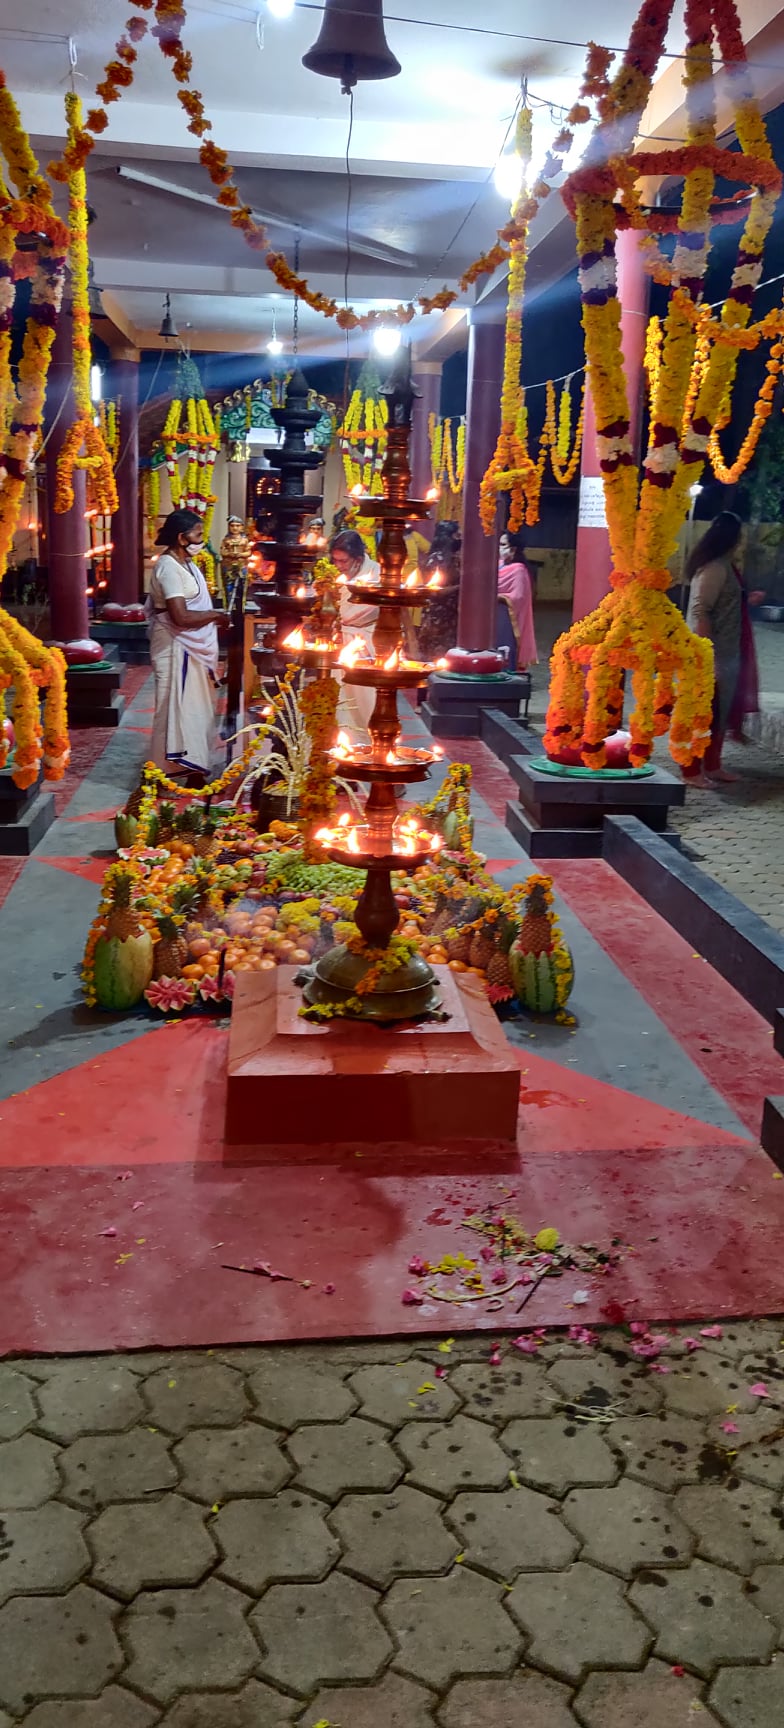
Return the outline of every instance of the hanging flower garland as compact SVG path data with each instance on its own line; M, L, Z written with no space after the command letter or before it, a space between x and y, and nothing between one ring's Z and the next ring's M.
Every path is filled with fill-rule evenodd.
M518 119L515 146L521 167L521 190L512 207L512 219L516 229L510 250L503 378L501 398L501 425L496 449L480 486L479 512L485 534L494 532L498 495L504 492L509 495L508 529L514 534L524 521L533 525L538 519L541 471L532 458L518 431L518 418L523 400L521 383L522 315L529 224L538 207L535 199L529 196L525 183L531 160L532 140L531 110L523 105Z
M77 418L67 432L58 457L54 507L56 513L66 513L74 504L73 473L75 468L83 468L89 471L92 499L99 513L113 515L119 508L113 465L100 421L96 426L90 391L91 351L87 227L86 177L83 167L74 167L68 179L69 201L69 259L71 274L73 333L73 391ZM81 130L81 100L76 92L68 92L65 99L69 141Z
M338 428L337 437L342 459L346 489L351 495L360 491L363 495L380 496L383 491L381 472L387 444L388 402L380 393L380 380L374 369L364 366L352 395L342 423Z
M685 71L687 135L684 151L674 152L670 170L685 177L648 448L640 484L633 456L621 342L615 254L615 188L662 168L662 157L632 151L640 114L646 105L671 18L675 0L644 0L618 73L604 97L599 123L580 168L571 176L563 195L576 220L584 328L614 566L611 594L556 644L545 747L554 754L566 743L580 744L587 765L603 766L605 741L622 711L622 676L630 672L635 704L630 721L632 766L648 760L654 736L669 731L671 754L683 766L703 756L710 733L713 675L711 642L693 635L665 592L670 580L667 563L688 508L689 489L704 465L710 435L729 396L741 345L745 347L753 292L761 274L761 256L780 184L749 78L734 0L687 0ZM682 424L700 336L709 332L700 305L710 246L711 209L716 175L747 178L756 189L748 214L732 283L707 355L701 354L699 382L686 430ZM734 96L740 155L718 150L712 82L714 30Z
M432 483L440 492L446 487L455 499L462 495L465 470L466 426L464 417L460 417L453 437L453 423L450 417L440 420L435 414L430 414L428 424L428 432L430 448Z
M572 408L571 387L572 379L570 375L564 380L556 417L556 402L555 385L549 381L546 387L546 415L543 439L549 449L550 466L556 482L563 487L571 484L578 472L582 451L585 411L585 382L583 378L577 424L572 441L571 420Z

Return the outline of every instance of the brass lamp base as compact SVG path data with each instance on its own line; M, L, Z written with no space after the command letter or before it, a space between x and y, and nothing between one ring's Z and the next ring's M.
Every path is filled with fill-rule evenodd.
M380 973L374 989L363 993L358 989L373 964L365 956L352 953L344 944L333 948L319 960L307 979L304 989L305 1000L311 1005L341 1005L356 997L362 1004L362 1010L351 1017L385 1023L424 1017L439 1008L437 980L429 965L420 955L414 955L405 965Z

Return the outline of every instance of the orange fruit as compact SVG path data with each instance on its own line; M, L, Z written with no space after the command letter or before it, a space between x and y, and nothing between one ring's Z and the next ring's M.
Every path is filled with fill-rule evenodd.
M201 979L205 974L205 968L199 963L194 963L185 966L182 971L182 976L189 979Z

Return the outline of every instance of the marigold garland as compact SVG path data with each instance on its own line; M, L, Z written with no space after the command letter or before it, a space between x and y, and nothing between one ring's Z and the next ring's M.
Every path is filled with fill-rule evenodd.
M486 535L494 532L498 495L504 492L509 494L508 528L514 534L525 520L529 525L538 521L539 501L544 461L534 462L518 430L518 419L522 403L521 371L523 295L526 269L528 233L530 221L538 206L527 190L525 182L531 160L532 138L532 118L530 108L523 106L519 114L515 143L521 166L521 190L512 207L512 218L516 232L511 242L507 298L503 379L501 397L501 426L495 451L480 486L479 513Z
M692 634L664 592L669 585L668 561L687 511L690 487L703 468L711 433L729 397L740 347L747 345L751 300L761 274L761 256L781 179L772 161L762 118L754 100L734 0L687 0L685 69L687 140L668 166L685 177L660 359L650 344L651 375L657 366L649 445L640 485L633 455L621 343L615 255L615 188L632 189L641 174L662 171L663 157L632 150L640 113L645 109L675 0L643 0L622 64L602 100L599 123L581 165L565 187L565 203L575 213L587 359L598 425L598 442L614 565L611 592L591 616L581 620L556 644L545 747L553 754L566 744L580 744L586 764L603 766L605 741L623 711L622 674L630 672L635 703L630 722L633 766L648 760L654 736L669 731L671 754L684 766L703 755L710 732L713 676L711 643ZM704 319L700 305L709 252L713 190L717 173L748 178L755 187L728 296L719 320ZM717 146L712 80L714 33L734 94L740 152L728 165ZM627 214L633 221L640 208L627 197ZM690 390L697 353L697 386Z
M54 508L56 513L66 513L74 504L73 473L76 467L89 469L92 496L99 513L111 515L118 510L118 498L113 465L100 421L96 426L90 391L91 350L89 292L88 226L85 172L83 166L74 166L68 178L69 206L69 260L71 275L72 312L73 391L77 417L68 430L58 457ZM81 99L76 92L70 91L65 98L69 142L75 140L82 127Z

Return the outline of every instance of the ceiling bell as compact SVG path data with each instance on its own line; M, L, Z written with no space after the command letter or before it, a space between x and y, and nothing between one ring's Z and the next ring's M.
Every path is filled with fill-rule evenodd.
M386 40L383 15L383 0L326 0L322 25L317 41L303 58L303 66L319 74L340 80L343 93L347 94L359 81L377 81L397 76L401 70L400 64L390 50Z

